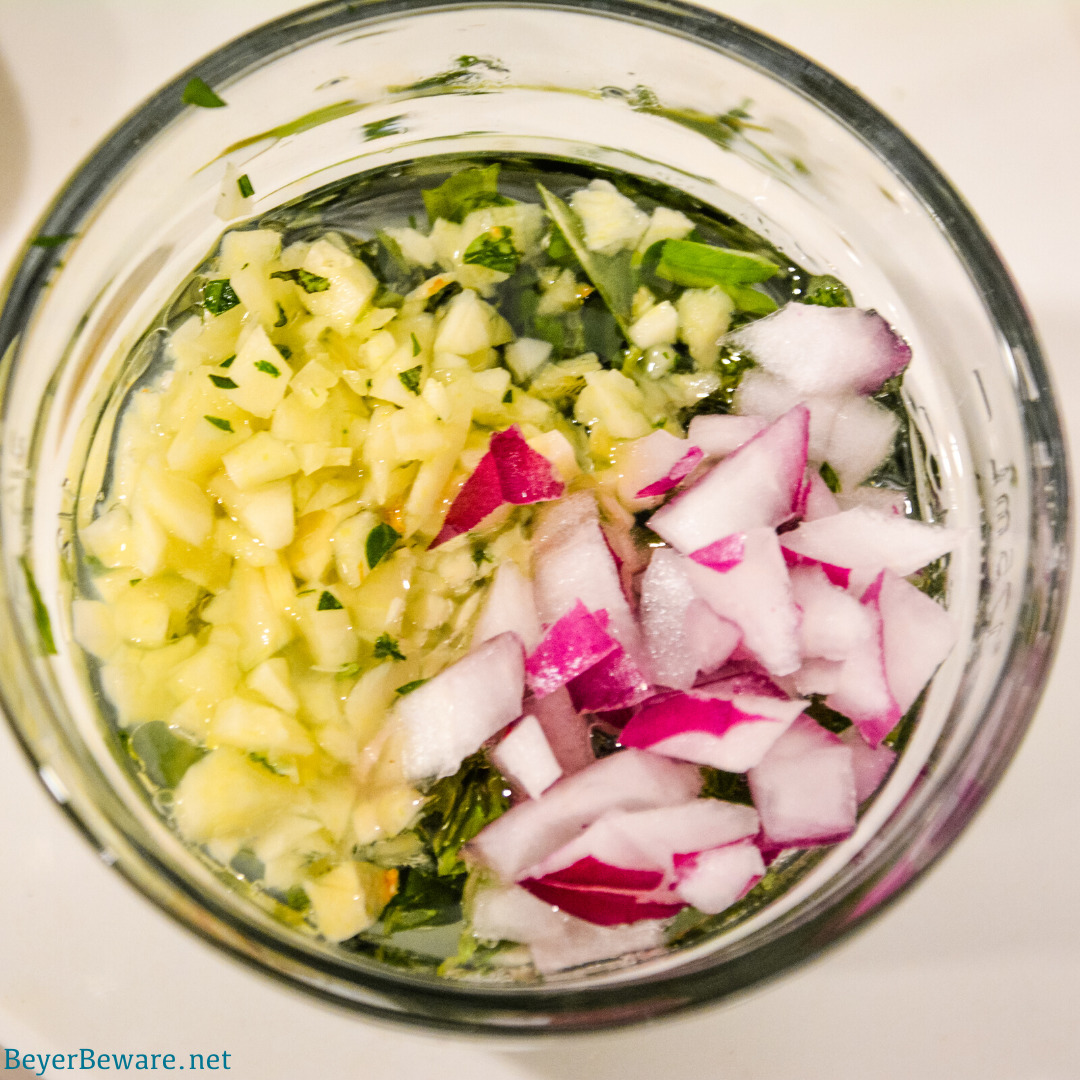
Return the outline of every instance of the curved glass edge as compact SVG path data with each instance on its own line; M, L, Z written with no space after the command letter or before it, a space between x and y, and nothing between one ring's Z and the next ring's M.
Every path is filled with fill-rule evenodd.
M188 107L181 102L182 87L195 75L217 87L255 63L345 26L403 14L418 16L428 11L508 6L605 14L695 38L764 71L806 96L854 133L899 176L937 220L986 303L1013 360L1030 444L1043 443L1048 460L1032 461L1032 559L1021 623L1030 628L1029 639L1012 643L991 714L1003 720L995 730L985 758L957 793L939 792L943 817L913 858L891 865L911 837L896 836L849 885L844 906L824 911L748 954L711 969L703 964L674 973L605 988L605 1005L597 1007L588 991L545 988L493 993L471 986L441 985L437 990L407 978L373 976L370 988L384 1000L364 1000L364 987L333 980L333 968L276 940L242 939L226 913L207 909L204 897L168 895L154 874L172 875L150 852L125 844L105 815L77 798L64 800L46 782L45 787L99 851L130 847L133 863L115 862L124 876L181 924L258 968L337 1005L350 1004L373 1016L467 1034L538 1035L623 1026L709 1004L806 961L843 938L892 903L931 866L982 805L1019 745L1036 705L1061 632L1072 542L1066 449L1049 378L1033 328L1010 274L969 208L927 156L876 109L843 82L793 50L729 18L671 0L596 0L554 4L545 0L469 0L432 0L418 5L407 0L333 1L284 17L244 35L179 75L121 123L68 181L31 235L73 232L108 184L155 134ZM31 247L8 278L0 322L0 354L7 359L61 253ZM15 721L7 693L0 689L0 703L40 776L50 763ZM276 967L261 954L268 948L284 955L287 964ZM323 980L297 967L325 967ZM46 701L41 684L27 688ZM406 997L402 1013L390 1001ZM59 758L69 757L70 748L56 748Z

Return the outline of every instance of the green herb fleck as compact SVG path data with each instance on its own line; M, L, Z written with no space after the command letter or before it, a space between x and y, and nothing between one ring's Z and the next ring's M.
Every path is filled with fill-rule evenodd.
M817 275L810 278L802 294L794 299L802 303L827 307L853 307L854 301L851 292L839 279L831 275Z
M442 876L420 867L405 867L400 869L398 890L383 912L381 919L384 933L391 934L423 926L429 927L454 924L462 917L461 901L467 876L465 872L449 876Z
M50 618L26 556L21 556L20 561L26 582L43 653L47 655L52 655L58 653L52 631Z
M474 564L478 567L487 562L489 563L493 561L491 557L485 548L481 546L476 546L472 552L472 557Z
M421 678L406 683L396 688L395 693L400 696L404 696L417 689L429 680L425 678Z
M289 360L292 355L292 351L289 346L282 344L275 344L275 347L284 360Z
M451 175L438 188L423 190L422 195L431 225L440 217L459 224L471 211L485 207L499 205L510 205L513 201L498 194L499 165L496 163L486 167L465 169Z
M330 288L330 279L307 271L301 268L278 271L269 274L272 279L290 280L299 285L307 294L325 291Z
M131 734L130 747L141 763L146 774L152 783L160 787L173 788L178 784L188 769L203 757L207 752L204 748L174 734L164 721L150 721L139 726Z
M317 611L342 610L343 604L329 591L323 591L321 594L317 604Z
M141 582L142 578L134 578L129 580L129 585L134 586Z
M362 125L363 136L364 140L368 141L400 133L403 129L401 122L406 117L402 114L382 119L383 120L372 121Z
M520 262L521 254L515 247L512 240L512 230L505 226L494 226L479 235L466 247L463 257L465 263L483 266L489 269L509 274L516 270Z
M258 752L252 752L248 754L248 759L254 763L259 765L276 775L282 776L288 774L279 768L268 758L266 754Z
M283 895L282 902L292 910L299 912L305 912L310 906L310 900L303 888L299 885L294 885L287 890Z
M280 303L276 304L278 316L273 325L276 328L284 327L287 323L288 317L284 309Z
M254 189L247 174L242 174L237 181L237 185L240 193L243 198L248 198L254 195Z
M367 562L370 569L374 569L391 550L400 538L398 531L385 522L379 522L368 534L365 545L365 553Z
M746 776L741 774L727 772L704 766L701 770L703 781L701 796L744 805L754 805Z
M412 368L402 371L398 373L398 378L406 389L417 396L420 392L420 383L422 372L422 365L418 365Z
M841 484L837 474L831 465L827 462L823 462L819 469L819 474L829 489L834 494L840 493L841 488Z
M216 108L225 107L227 103L202 79L196 76L190 79L182 93L182 103L205 108Z
M343 665L335 674L335 679L339 681L343 681L357 677L361 671L361 666L357 661Z
M224 418L209 415L205 415L204 419L222 431L228 433L233 433L234 429L230 421Z
M236 353L230 356L219 365L222 368L227 368L231 367L236 358Z
M281 370L271 363L265 360L257 360L254 365L257 370L276 378L281 376Z
M217 388L222 389L229 390L237 388L238 384L234 380L227 376L223 376L214 374L209 374L209 379Z
M835 734L839 734L851 726L851 720L837 711L826 705L824 697L820 695L812 695L810 704L805 710L806 715L810 717L827 730Z
M238 305L240 301L232 287L229 279L217 279L207 281L203 287L203 305L205 309L215 316L219 315Z
M779 272L779 266L770 260L748 252L717 247L693 241L668 239L661 242L660 258L654 271L658 276L682 286L707 288L713 286L745 285L769 280Z
M396 661L403 661L407 658L401 651L398 642L389 633L384 633L378 637L374 645L374 655L376 659L382 659L391 658Z
M415 333L411 333L412 354L415 358L421 351L421 345Z
M511 404L513 401L513 389L508 389L504 395L502 399L502 404Z
M62 234L42 234L34 237L30 242L31 246L43 248L57 248L75 237L76 233L64 233Z

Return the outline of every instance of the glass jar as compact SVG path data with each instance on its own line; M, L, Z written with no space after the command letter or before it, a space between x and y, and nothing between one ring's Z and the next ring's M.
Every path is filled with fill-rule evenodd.
M728 19L666 0L369 1L322 4L274 22L231 43L173 81L123 123L60 192L10 279L0 326L0 640L0 693L5 710L42 781L109 861L149 898L208 940L280 978L361 1012L445 1029L529 1033L594 1029L639 1021L713 1002L811 957L879 911L931 865L959 833L999 778L1032 716L1059 633L1069 560L1068 485L1061 431L1037 341L1010 278L969 210L925 156L867 102L812 62ZM250 176L256 215L345 176L449 153L547 155L618 169L679 188L737 218L815 272L836 274L850 286L859 306L877 308L912 343L915 359L905 380L927 504L968 539L950 563L948 605L963 627L960 644L933 680L919 725L889 780L845 842L795 861L786 890L728 926L667 951L525 984L460 983L354 956L272 919L183 845L134 781L91 693L70 630L74 527L89 520L107 461L89 448L106 445L124 389L139 379L144 330L215 243L225 224L214 212L226 167ZM186 105L183 92L196 75L215 90L226 107Z

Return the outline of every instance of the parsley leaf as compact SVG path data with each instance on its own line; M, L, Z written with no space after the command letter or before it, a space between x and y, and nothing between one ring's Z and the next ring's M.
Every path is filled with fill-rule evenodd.
M215 316L219 315L238 305L240 301L232 287L229 279L214 279L206 282L203 287L203 305L205 309Z
M233 433L234 429L230 421L226 419L217 416L205 415L204 419L222 431L229 433Z
M823 462L819 469L819 474L833 494L839 493L841 489L841 484L837 474L831 465L827 462Z
M222 368L228 368L232 365L236 358L236 353L230 356L219 365Z
M495 163L489 166L468 168L451 175L439 187L423 190L422 195L431 225L440 217L459 224L473 210L489 206L511 205L513 201L498 194L499 164Z
M770 260L748 252L718 247L693 241L668 239L661 242L660 257L654 271L658 276L683 286L707 288L711 286L745 285L768 280L777 274L781 268Z
M196 76L190 79L182 93L182 99L183 103L206 108L217 108L224 107L228 104L202 79Z
M397 640L386 632L378 637L374 646L374 654L375 658L380 659L391 658L396 661L403 661L407 658L401 651Z
M421 346L415 333L411 334L412 355L415 357L421 352Z
M275 347L283 359L287 360L291 358L292 354L292 350L286 345L278 343L275 343Z
M281 376L280 369L271 363L265 360L257 360L254 365L257 370L276 378Z
M512 240L512 230L505 226L494 226L478 236L466 247L463 257L464 263L483 266L496 271L510 274L516 270L520 262L521 254L515 247Z
M404 684L396 688L395 693L400 696L404 696L414 691L424 684L429 680L425 678L420 678Z
M284 309L280 303L277 304L278 317L273 324L275 328L279 328L283 327L287 324L288 318Z
M301 268L289 270L277 271L270 274L271 279L290 280L299 285L307 294L325 291L329 288L331 283L328 278L309 272Z
M407 370L398 373L398 377L404 387L412 393L418 395L420 392L420 381L422 373L422 364Z
M237 181L237 186L242 197L248 198L254 195L254 189L247 174L242 174Z
M391 550L400 537L398 531L385 522L381 522L369 532L365 544L365 553L367 562L370 569L374 569Z
M317 611L339 610L343 610L343 605L333 594L328 591L323 591L318 601L317 606Z
M235 389L238 385L234 380L227 376L213 374L209 374L209 378L214 385L218 388L228 390Z

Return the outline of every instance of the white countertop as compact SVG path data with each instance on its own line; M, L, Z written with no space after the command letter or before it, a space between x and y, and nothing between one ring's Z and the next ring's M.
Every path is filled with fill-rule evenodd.
M119 1052L228 1053L233 1076L266 1080L347 1077L419 1080L460 1073L476 1080L554 1080L560 1078L643 1080L672 1075L731 1080L1063 1080L1080 1077L1080 862L1074 822L1080 815L1080 728L1073 713L1080 695L1080 609L1074 604L1056 667L1036 722L999 790L943 864L880 921L809 966L730 1005L652 1028L550 1043L518 1051L378 1027L320 1006L216 954L158 912L97 859L36 782L6 727L0 723L0 853L6 868L0 893L0 1044L26 1052L76 1052L83 1046ZM806 52L863 91L920 142L966 196L1013 269L1041 332L1067 424L1080 429L1080 311L1073 267L1080 249L1080 120L1080 4L1066 0L712 0L712 5ZM168 77L236 34L298 6L285 0L0 0L0 263L6 266L57 187L107 129Z

